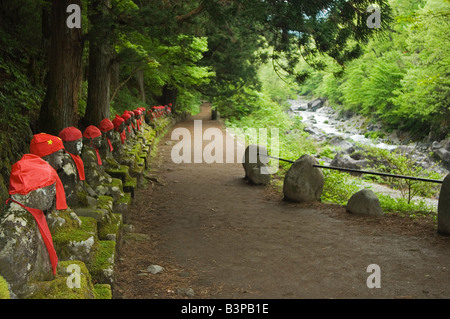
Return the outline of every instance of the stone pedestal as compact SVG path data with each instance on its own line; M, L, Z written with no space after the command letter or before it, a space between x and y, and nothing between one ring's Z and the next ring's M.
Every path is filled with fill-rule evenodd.
M450 234L450 174L444 178L439 197L438 210L438 214L437 218L438 222L438 228L437 230L440 235L444 235L449 236Z

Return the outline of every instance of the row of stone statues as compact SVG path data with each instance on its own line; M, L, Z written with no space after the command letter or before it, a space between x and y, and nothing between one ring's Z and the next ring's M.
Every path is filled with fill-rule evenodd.
M80 260L88 266L93 265L96 257L99 238L115 240L118 235L112 226L116 226L122 223L124 213L132 201L134 190L142 177L150 151L151 140L162 120L171 118L171 105L147 108L143 107L118 115L112 120L105 118L98 126L90 125L82 133L77 127L66 127L56 136L45 133L35 134L30 143L30 151L11 167L9 191L10 196L0 216L0 277L6 280L11 294L17 298L29 298L37 288L29 283L53 280L57 272L58 260ZM95 219L94 231L87 232L86 240L64 240L62 234L64 229L73 233L85 227Z

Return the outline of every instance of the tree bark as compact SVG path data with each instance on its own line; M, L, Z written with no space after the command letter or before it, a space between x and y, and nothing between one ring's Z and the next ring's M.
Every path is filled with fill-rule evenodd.
M109 34L111 31L106 28L102 23L107 12L106 8L109 8L109 0L93 0L91 3L92 8L90 9L89 20L92 25L92 34L89 40L89 63L88 86L88 93L86 110L83 122L84 126L93 125L98 126L101 121L105 118L110 118L110 67L113 51Z
M145 93L144 78L144 71L142 70L138 70L136 75L136 79L138 84L139 95L139 99L145 103L146 99Z
M162 96L159 102L163 105L167 105L172 102L172 106L171 109L172 113L176 113L177 111L177 100L178 92L177 88L167 86L166 84L163 88Z
M81 7L81 0L53 0L51 12L51 40L49 58L49 69L47 89L46 94L40 112L38 122L38 131L56 135L64 128L70 126L76 126L78 121L77 117L79 97L79 93L82 79L82 63L83 41L81 28L75 28L71 29L67 27L66 22L68 15L66 11L67 7L71 4L77 4Z

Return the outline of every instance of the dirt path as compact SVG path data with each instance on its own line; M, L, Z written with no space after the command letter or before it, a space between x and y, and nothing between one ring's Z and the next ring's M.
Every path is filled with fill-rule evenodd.
M350 215L341 207L322 204L298 204L283 202L279 195L267 188L248 185L243 178L242 164L175 164L171 159L172 147L179 141L172 141L170 132L160 143L158 155L153 161L152 181L148 188L137 191L135 205L126 217L126 222L135 229L125 234L119 260L116 266L116 282L113 288L115 299L139 298L151 299L174 298L427 298L450 298L450 238L437 236L433 223L419 222L394 216L379 218L364 218ZM202 113L175 126L193 130L193 119L201 119L203 128L221 127L219 122L211 121L208 107L204 107ZM368 288L366 280L372 273L367 272L367 267L373 263L380 267L381 288ZM152 274L145 270L151 265L164 266L162 273Z

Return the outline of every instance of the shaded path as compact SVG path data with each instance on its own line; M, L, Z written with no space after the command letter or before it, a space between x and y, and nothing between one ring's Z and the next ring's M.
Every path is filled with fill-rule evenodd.
M151 184L148 189L137 191L135 205L125 218L135 229L124 235L124 241L116 268L116 283L113 288L115 298L185 298L183 288L193 288L195 298L450 298L450 238L436 236L433 225L425 225L395 217L365 218L349 215L343 208L332 205L287 203L265 188L248 185L243 178L242 164L174 164L171 160L172 147L179 142L171 141L170 132L160 143L158 156L153 160ZM202 119L203 129L220 126L219 122L211 121L209 110L205 105L202 113L175 126L193 129L193 119ZM369 275L366 268L371 264L378 264L381 270L381 289L369 289L365 283ZM163 272L153 275L144 270L153 263L166 268Z

